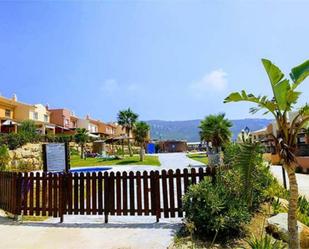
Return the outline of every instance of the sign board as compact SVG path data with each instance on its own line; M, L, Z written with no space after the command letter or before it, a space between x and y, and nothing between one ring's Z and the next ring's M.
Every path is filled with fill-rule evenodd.
M69 163L68 156L68 148L67 144L63 143L50 143L48 144L44 144L43 147L43 153L44 171L47 172L53 172L51 171L60 172L67 171L69 170L68 161Z

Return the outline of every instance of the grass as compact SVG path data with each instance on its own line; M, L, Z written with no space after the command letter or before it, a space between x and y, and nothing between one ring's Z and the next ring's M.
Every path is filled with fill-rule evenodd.
M145 156L145 158L143 162L141 162L138 155L134 155L133 157L126 156L122 159L110 159L106 160L98 158L92 158L82 159L77 155L73 155L72 154L70 164L71 162L71 167L79 167L96 166L117 165L121 166L122 165L144 165L159 166L161 165L157 156Z
M22 221L27 221L40 222L45 221L50 217L46 216L33 216L23 215L22 217Z
M205 164L208 164L208 156L207 158L206 153L200 154L201 153L197 153L195 154L187 154L187 158L188 157L194 160L201 162Z

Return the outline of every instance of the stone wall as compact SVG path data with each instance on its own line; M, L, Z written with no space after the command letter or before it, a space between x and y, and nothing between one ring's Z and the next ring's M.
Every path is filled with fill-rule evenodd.
M10 170L24 171L41 170L43 166L42 159L42 143L32 144L29 143L15 150L10 150L9 153L11 160L8 166Z

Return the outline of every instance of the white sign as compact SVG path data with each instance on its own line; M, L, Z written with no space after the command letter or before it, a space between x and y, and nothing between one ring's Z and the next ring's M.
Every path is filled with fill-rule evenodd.
M64 171L66 168L66 155L65 144L63 143L52 143L50 144L46 144L46 157L47 171Z

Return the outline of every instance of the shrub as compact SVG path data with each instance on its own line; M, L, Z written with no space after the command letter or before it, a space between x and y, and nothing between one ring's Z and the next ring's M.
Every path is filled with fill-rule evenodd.
M239 151L239 144L235 143L228 143L230 144L226 144L224 148L224 155L223 159L224 165L231 166L233 166L235 163L236 157Z
M0 171L4 171L6 168L6 167L10 160L10 155L9 157L8 149L6 145L2 145L1 147L0 145Z
M233 192L238 189L238 182L225 175L217 181L215 185L211 183L210 179L206 179L196 185L192 185L184 197L184 210L186 213L186 218L188 222L194 224L196 234L203 237L206 236L211 236L219 234L222 237L233 234L238 233L242 230L242 226L250 220L250 214L245 203L238 195L239 191Z
M267 235L258 238L254 236L249 240L247 241L251 249L283 249L287 248L281 241L273 239L271 236Z
M10 150L13 150L17 148L22 146L28 142L30 142L26 136L22 133L9 133L7 136L7 142L6 142Z

